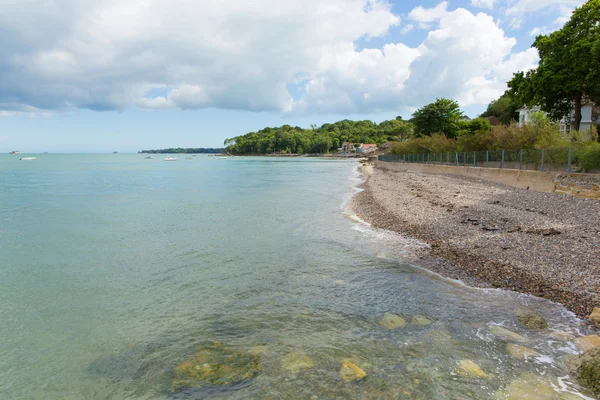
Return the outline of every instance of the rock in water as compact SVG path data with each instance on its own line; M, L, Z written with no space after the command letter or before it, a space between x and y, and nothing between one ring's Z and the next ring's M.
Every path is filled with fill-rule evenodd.
M367 375L364 371L355 364L348 360L343 361L343 362L339 372L341 378L346 381L355 381L364 379Z
M404 327L407 323L405 319L397 315L390 313L385 313L383 317L380 322L380 325L388 329L395 329Z
M547 329L548 325L545 319L540 315L536 312L531 310L525 310L518 315L518 319L521 324L530 329Z
M295 373L297 373L304 369L308 369L314 366L314 362L305 354L301 353L291 353L283 357L281 361L281 365L283 369Z
M596 323L600 323L600 307L595 307L593 310L593 311L589 317L589 319Z
M530 348L516 344L511 343L507 343L506 348L507 353L513 358L517 359L522 360L533 357L533 356L538 355L536 351Z
M578 366L574 373L577 380L581 385L593 391L596 395L600 395L600 347L596 347L587 351L581 356L577 362Z
M485 378L489 378L489 375L482 370L476 363L471 360L461 360L458 364L456 371L459 375L466 377Z
M518 334L500 326L492 325L489 330L491 334L505 340L509 340L519 342L526 342L527 340L526 338Z
M176 367L172 384L173 391L189 388L199 388L210 385L226 385L246 380L253 378L260 373L261 369L260 357L247 353L240 353L224 346L219 342L212 342L200 347L199 351L188 360Z
M531 373L523 373L507 387L497 390L495 398L498 400L520 400L524 399L531 400L573 400L577 399L581 400L581 397L568 392L557 392L553 387L549 380Z
M586 351L596 347L600 347L600 336L596 335L589 335L591 336L586 336L576 339L576 343L581 350L585 352Z
M416 315L412 317L412 321L410 322L414 325L420 325L422 326L431 324L433 321L429 318L425 316L421 315Z

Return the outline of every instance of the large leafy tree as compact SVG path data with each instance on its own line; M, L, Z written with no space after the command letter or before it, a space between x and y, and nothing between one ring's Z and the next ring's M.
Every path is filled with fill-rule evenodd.
M582 118L581 111L582 106L587 99L600 104L600 0L589 0L586 4L575 10L569 22L561 29L548 35L539 35L532 46L538 49L540 60L538 68L525 74L516 74L509 84L510 90L514 94L526 104L531 105L536 103L554 119L560 119L571 114L571 110L575 110L573 123L575 130L579 130Z
M493 101L489 104L487 110L480 117L489 117L494 116L498 118L502 124L509 125L513 120L517 120L518 116L518 109L522 106L517 99L515 99L508 91L498 99Z
M414 134L418 136L430 136L435 133L442 133L451 139L458 135L460 128L460 121L463 116L458 103L453 100L441 98L432 103L425 106L417 110L413 115Z

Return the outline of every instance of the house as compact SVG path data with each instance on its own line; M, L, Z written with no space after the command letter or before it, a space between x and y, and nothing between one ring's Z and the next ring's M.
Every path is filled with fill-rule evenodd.
M366 154L371 153L377 150L377 145L375 144L361 144L358 150L359 153Z
M592 111L594 107L593 104L586 104L582 106L581 114L582 112L582 119L580 125L580 131L591 131L592 125L596 122L592 120ZM518 126L522 127L530 123L532 114L536 112L540 112L541 108L537 105L532 107L523 107L518 110L519 114L519 119ZM572 122L574 118L575 110L572 110L570 115L565 117L559 121L561 133L566 136L572 131Z
M344 142L342 145L342 146L340 149L341 152L346 153L352 153L356 152L356 148L353 142Z

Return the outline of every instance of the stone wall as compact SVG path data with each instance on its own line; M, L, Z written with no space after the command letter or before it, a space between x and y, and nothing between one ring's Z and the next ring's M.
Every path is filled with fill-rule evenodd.
M489 168L424 164L400 163L377 161L376 164L378 168L396 171L413 171L437 174L446 174L468 176L506 185L541 192L552 192L580 197L600 200L600 174L574 174L525 170Z
M600 175L596 174L557 174L554 181L555 185L553 192L563 194L572 195L583 198L600 199Z

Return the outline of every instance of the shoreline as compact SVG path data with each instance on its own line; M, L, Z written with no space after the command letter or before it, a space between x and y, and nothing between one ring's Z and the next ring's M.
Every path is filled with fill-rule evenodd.
M430 246L416 251L418 265L449 279L459 280L467 285L482 288L500 288L544 298L561 304L581 318L586 319L594 307L600 306L600 202L580 199L548 193L538 193L471 178L413 172L395 172L375 168L370 172L364 171L365 180L361 186L363 190L352 199L351 207L359 217L376 228L388 230L420 240Z

